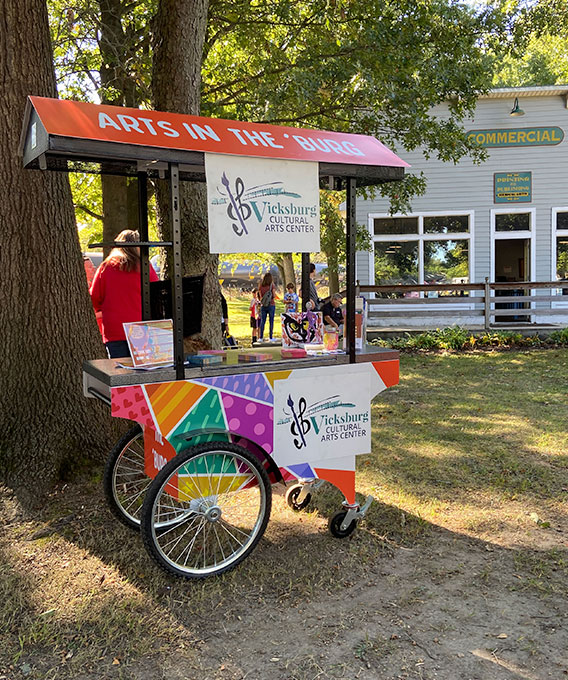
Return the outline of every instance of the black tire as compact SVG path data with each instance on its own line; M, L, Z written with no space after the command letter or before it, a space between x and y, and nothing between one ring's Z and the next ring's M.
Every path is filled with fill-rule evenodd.
M345 510L340 510L331 517L328 524L329 529L332 535L337 538L343 538L347 537L353 533L357 525L357 519L352 520L348 527L344 530L341 529L341 525L347 513Z
M311 501L311 493L308 492L301 503L296 502L298 498L302 489L302 485L296 485L289 488L286 494L286 501L289 507L295 512L299 512L306 508Z
M198 579L222 573L234 568L250 554L264 533L271 512L272 490L268 476L263 466L255 456L240 446L225 442L209 442L192 447L180 453L163 468L152 482L146 494L141 517L141 533L146 549L157 564L168 573L188 579Z
M105 466L103 477L103 488L112 513L125 525L138 531L140 524L140 518L144 495L152 480L144 472L144 450L143 431L141 426L137 424L126 433L117 443L108 456Z

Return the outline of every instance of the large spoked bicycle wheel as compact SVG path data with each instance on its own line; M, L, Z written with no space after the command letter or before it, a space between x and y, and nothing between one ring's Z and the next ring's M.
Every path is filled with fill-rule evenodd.
M144 446L143 431L140 425L136 425L127 432L117 443L110 453L106 462L103 478L103 485L106 497L112 512L122 523L131 528L139 529L141 511L145 493L152 480L144 472Z
M142 538L149 553L162 569L177 576L188 578L203 578L232 569L249 555L264 533L271 511L272 490L267 473L259 461L247 450L234 444L222 442L211 442L195 446L179 454L164 467L153 481L145 496L141 519Z

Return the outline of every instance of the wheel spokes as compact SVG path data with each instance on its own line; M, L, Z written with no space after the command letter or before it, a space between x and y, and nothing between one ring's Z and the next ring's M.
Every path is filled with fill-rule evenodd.
M187 572L209 572L234 562L254 539L259 530L265 507L265 491L259 473L248 461L237 454L219 451L199 455L176 468L162 485L154 502L152 515L154 544L163 557L174 566ZM167 523L167 527L156 533L157 528Z

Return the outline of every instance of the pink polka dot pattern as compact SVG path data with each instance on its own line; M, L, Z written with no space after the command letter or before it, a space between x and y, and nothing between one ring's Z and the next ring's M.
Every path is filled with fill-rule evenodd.
M273 449L273 409L272 405L252 402L244 398L238 397L221 392L221 399L230 431L234 433L247 438L261 446L270 454Z

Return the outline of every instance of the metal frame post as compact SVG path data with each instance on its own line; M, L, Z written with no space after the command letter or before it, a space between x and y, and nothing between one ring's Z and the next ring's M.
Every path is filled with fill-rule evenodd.
M301 292L302 304L301 311L306 310L306 305L310 298L309 270L310 258L310 253L301 253Z
M183 335L183 294L181 248L180 198L179 193L179 165L175 163L169 163L170 177L172 257L172 302L174 333L174 363L176 371L176 379L184 379L185 375L184 364Z
M346 276L347 282L346 289L346 316L344 326L344 332L346 340L346 349L349 356L349 363L355 363L355 339L356 335L355 324L355 264L356 242L356 178L346 178Z
M491 325L491 290L489 281L489 277L485 277L484 290L484 306L485 326L485 330L489 330Z
M138 204L139 226L140 242L149 242L148 227L148 203L147 176L145 172L137 172L138 194ZM151 313L149 265L149 246L140 246L140 263L142 310L142 320L151 320Z

